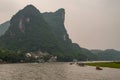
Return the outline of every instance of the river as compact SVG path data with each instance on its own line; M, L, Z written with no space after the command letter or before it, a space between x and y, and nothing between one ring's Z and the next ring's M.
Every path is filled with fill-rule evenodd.
M103 68L103 70L96 70L95 67L89 66L81 67L75 64L71 65L68 63L63 63L58 62L54 63L30 63L14 64L0 64L0 80L120 80L120 69L110 68Z

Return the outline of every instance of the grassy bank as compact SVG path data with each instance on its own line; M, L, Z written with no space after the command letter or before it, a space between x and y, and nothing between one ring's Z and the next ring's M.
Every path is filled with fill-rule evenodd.
M90 66L95 66L106 67L115 68L119 68L120 70L120 62L100 62L96 63L85 63Z

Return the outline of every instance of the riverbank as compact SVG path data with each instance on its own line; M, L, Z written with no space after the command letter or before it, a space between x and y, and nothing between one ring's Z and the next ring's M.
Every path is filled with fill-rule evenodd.
M115 68L119 68L120 70L120 62L97 62L93 63L85 63L90 66L95 66L106 67Z

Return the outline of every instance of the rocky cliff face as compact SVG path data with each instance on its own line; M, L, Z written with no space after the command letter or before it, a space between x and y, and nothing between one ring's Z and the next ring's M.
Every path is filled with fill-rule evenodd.
M8 21L0 25L0 36L4 35L5 33L8 29L10 25L10 22Z
M60 9L55 12L45 13L43 13L43 16L45 20L50 26L50 27L52 30L55 36L56 37L58 37L56 38L60 41L59 42L62 46L64 50L70 52L74 51L72 46L72 42L71 39L70 39L68 34L66 30L64 25L65 17L65 10L64 9Z
M60 39L60 41L65 42L67 42L72 43L66 30L64 25L65 17L65 10L64 9L60 9L55 12L45 13L43 13L43 16L46 21L51 27L51 28L53 31L56 37Z

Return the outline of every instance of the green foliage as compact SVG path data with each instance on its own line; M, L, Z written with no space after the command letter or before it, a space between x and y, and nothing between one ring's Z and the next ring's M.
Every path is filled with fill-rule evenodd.
M102 63L98 62L100 63L87 63L87 65L94 66L106 67L115 68L120 68L120 62L100 62Z
M5 49L0 48L0 59L4 62L14 63L15 62L20 62L20 60L24 60L25 59L25 55L23 54L18 54L12 51Z

